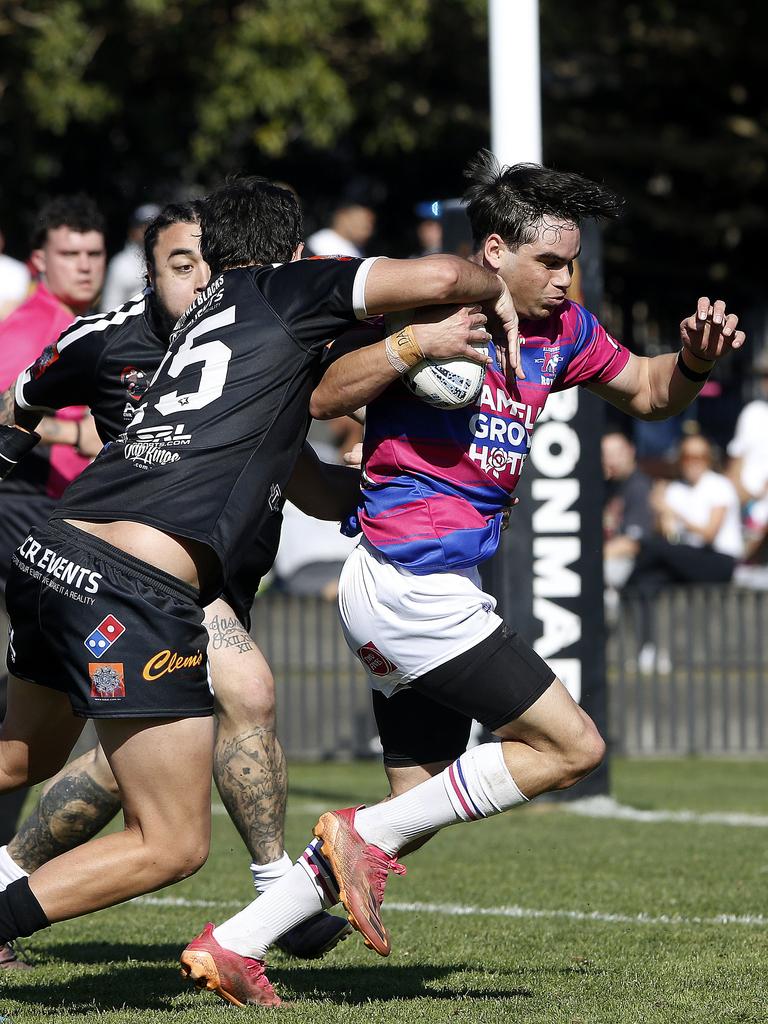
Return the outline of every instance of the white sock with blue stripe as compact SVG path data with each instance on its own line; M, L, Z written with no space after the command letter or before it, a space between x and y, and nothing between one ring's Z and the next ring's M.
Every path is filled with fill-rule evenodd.
M486 743L473 748L462 755L440 774L397 797L357 812L354 825L365 841L393 856L408 843L455 823L493 816L527 801L507 769L501 743Z
M331 870L321 852L320 840L313 840L296 863L260 896L244 909L214 929L213 936L221 946L244 956L263 960L269 947L285 932L316 914L337 904L339 899L338 890Z

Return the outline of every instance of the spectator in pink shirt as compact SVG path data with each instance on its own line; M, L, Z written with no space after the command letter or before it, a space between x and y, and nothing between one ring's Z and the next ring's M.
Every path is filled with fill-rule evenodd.
M54 198L40 210L33 237L31 261L40 278L34 293L0 324L0 423L8 423L13 414L13 392L17 376L37 359L40 366L57 358L56 340L75 318L92 310L104 282L105 260L104 220L93 201L84 195ZM69 407L43 419L38 429L44 440L0 487L0 583L3 595L12 552L22 542L33 523L46 521L56 501L71 480L81 472L101 446L89 415L85 407ZM24 791L0 797L0 843L12 834L24 795ZM0 719L5 715L5 675L0 682ZM4 621L4 599L0 604Z

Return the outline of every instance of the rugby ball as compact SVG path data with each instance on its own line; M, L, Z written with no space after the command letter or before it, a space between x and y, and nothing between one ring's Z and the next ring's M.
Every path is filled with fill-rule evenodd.
M471 404L479 397L485 378L486 366L465 358L460 357L446 360L425 359L407 371L402 378L405 387L417 398L438 409L462 408ZM479 352L488 355L488 344L478 342L472 346Z

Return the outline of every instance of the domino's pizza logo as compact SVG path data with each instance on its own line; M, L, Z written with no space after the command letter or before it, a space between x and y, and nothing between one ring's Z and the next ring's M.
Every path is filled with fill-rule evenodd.
M98 658L108 651L125 631L126 627L111 614L106 616L85 640L84 644L91 654Z
M397 666L383 655L371 640L357 650L356 654L371 674L380 677L384 677L397 670Z

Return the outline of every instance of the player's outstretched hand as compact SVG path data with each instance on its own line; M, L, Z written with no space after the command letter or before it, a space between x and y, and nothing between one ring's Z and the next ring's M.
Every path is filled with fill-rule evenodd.
M504 336L497 347L501 366L507 379L510 383L513 378L524 379L525 375L523 370L520 349L519 327L518 316L510 293L504 280L500 278L502 290L494 305L494 312L499 319Z
M726 303L719 299L710 302L709 297L703 296L698 299L696 313L681 322L680 335L683 346L693 355L702 360L711 361L719 358L731 350L740 348L745 342L745 332L737 329L738 318L735 314L726 312Z
M486 327L487 319L480 306L434 306L416 310L409 314L399 314L412 324L414 334L425 357L433 359L451 359L461 357L483 364L490 363L490 357L473 346L486 344L491 339Z

